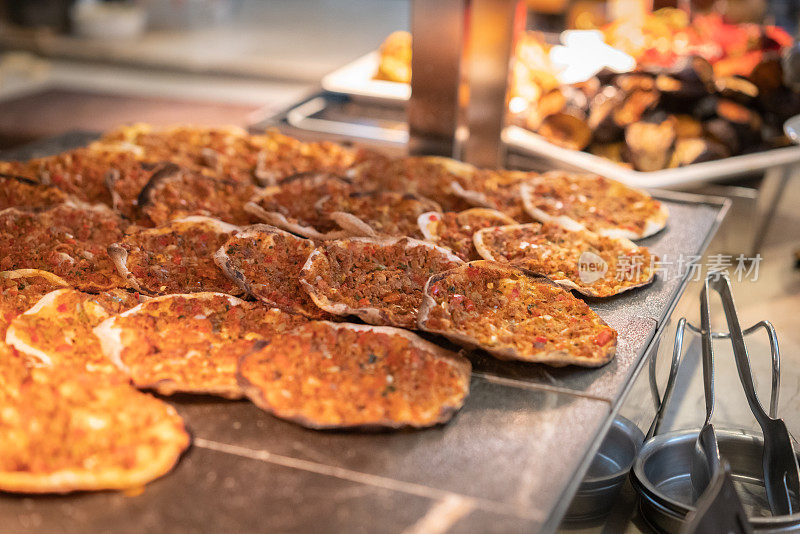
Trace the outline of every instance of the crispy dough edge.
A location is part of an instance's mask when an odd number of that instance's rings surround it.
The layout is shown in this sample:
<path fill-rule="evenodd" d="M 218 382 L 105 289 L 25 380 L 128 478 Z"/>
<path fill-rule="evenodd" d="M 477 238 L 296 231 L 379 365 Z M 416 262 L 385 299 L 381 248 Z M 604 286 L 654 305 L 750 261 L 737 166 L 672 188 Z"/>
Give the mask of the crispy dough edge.
<path fill-rule="evenodd" d="M 598 298 L 609 298 L 631 290 L 651 284 L 655 278 L 655 271 L 653 271 L 648 279 L 640 283 L 622 287 L 617 287 L 614 292 L 606 294 L 602 294 L 587 285 L 580 285 L 570 279 L 550 278 L 553 282 L 567 289 L 574 290 L 583 295 Z M 504 263 L 496 258 L 489 247 L 485 243 L 483 235 L 489 231 L 501 228 L 527 228 L 541 223 L 525 223 L 495 227 L 491 227 L 479 230 L 473 236 L 474 245 L 480 256 L 486 260 L 499 263 Z M 611 239 L 617 242 L 626 249 L 639 248 L 637 245 L 627 238 L 617 237 Z M 594 233 L 582 227 L 578 230 L 571 230 L 564 228 L 570 231 L 585 232 L 590 234 Z M 550 277 L 550 275 L 544 275 Z"/>
<path fill-rule="evenodd" d="M 270 225 L 280 228 L 300 236 L 312 239 L 318 239 L 322 240 L 334 238 L 320 232 L 312 227 L 289 222 L 283 214 L 267 211 L 250 200 L 244 206 L 244 210 L 248 213 Z"/>
<path fill-rule="evenodd" d="M 436 243 L 440 240 L 438 234 L 433 231 L 434 223 L 439 222 L 443 214 L 442 212 L 428 211 L 419 215 L 417 219 L 417 224 L 425 240 Z M 435 217 L 432 220 L 431 217 Z"/>
<path fill-rule="evenodd" d="M 597 359 L 583 358 L 569 355 L 566 351 L 550 351 L 537 356 L 527 356 L 514 349 L 508 347 L 500 348 L 492 347 L 482 344 L 474 337 L 449 329 L 438 329 L 430 328 L 427 323 L 430 312 L 437 304 L 435 300 L 429 293 L 430 285 L 452 274 L 462 274 L 455 271 L 467 268 L 463 265 L 431 276 L 426 284 L 423 296 L 423 301 L 418 318 L 418 326 L 420 330 L 442 335 L 447 338 L 470 349 L 480 348 L 498 359 L 508 361 L 513 360 L 534 363 L 542 363 L 557 367 L 569 365 L 576 365 L 584 367 L 600 367 L 611 361 L 615 357 L 617 341 L 610 345 L 603 358 Z M 547 278 L 524 269 L 487 261 L 477 261 L 469 264 L 480 263 L 479 268 L 488 268 L 499 273 L 521 273 L 533 279 L 543 283 L 554 283 Z M 608 326 L 602 318 L 598 317 L 601 323 Z"/>
<path fill-rule="evenodd" d="M 157 433 L 160 444 L 153 448 L 156 455 L 132 469 L 108 468 L 100 471 L 85 469 L 65 469 L 47 474 L 38 474 L 0 471 L 0 491 L 35 494 L 54 493 L 67 493 L 77 491 L 108 490 L 121 490 L 141 486 L 165 475 L 174 468 L 184 451 L 189 447 L 191 439 L 181 418 L 171 406 L 160 401 L 166 408 L 166 415 L 157 426 L 148 428 L 148 438 Z"/>
<path fill-rule="evenodd" d="M 322 309 L 338 316 L 354 315 L 373 325 L 394 326 L 413 328 L 414 322 L 413 318 L 407 323 L 395 320 L 386 312 L 378 308 L 353 308 L 341 302 L 334 302 L 317 288 L 309 278 L 312 275 L 317 276 L 318 257 L 324 257 L 321 248 L 317 247 L 312 252 L 300 272 L 300 282 L 316 305 Z M 390 246 L 398 244 L 402 240 L 407 240 L 406 248 L 421 246 L 444 254 L 449 260 L 461 264 L 465 262 L 449 250 L 429 242 L 407 237 L 382 237 L 354 237 L 342 240 L 337 240 L 329 243 L 345 248 L 348 242 L 372 243 L 381 246 Z"/>
<path fill-rule="evenodd" d="M 30 277 L 40 277 L 45 278 L 48 282 L 66 287 L 72 286 L 64 279 L 48 271 L 36 269 L 15 269 L 17 270 L 0 271 L 0 278 L 5 279 L 14 279 Z"/>
<path fill-rule="evenodd" d="M 49 355 L 45 352 L 37 348 L 30 345 L 21 334 L 17 332 L 16 317 L 9 325 L 6 332 L 5 343 L 23 354 L 36 358 L 42 365 L 51 366 L 53 362 Z M 77 291 L 70 288 L 62 288 L 51 291 L 43 296 L 30 308 L 20 315 L 32 315 L 38 313 L 46 306 L 51 306 L 59 296 L 71 291 Z"/>
<path fill-rule="evenodd" d="M 327 321 L 317 321 L 335 329 L 348 329 L 358 331 L 369 331 L 404 337 L 414 345 L 433 354 L 438 359 L 447 361 L 456 371 L 460 376 L 463 382 L 462 391 L 456 403 L 442 405 L 437 419 L 429 423 L 419 424 L 382 419 L 372 423 L 343 425 L 329 424 L 320 424 L 304 416 L 278 413 L 266 400 L 261 389 L 250 381 L 241 371 L 243 362 L 247 359 L 254 356 L 257 352 L 246 355 L 241 358 L 237 370 L 237 378 L 244 393 L 256 406 L 280 419 L 294 422 L 305 427 L 317 430 L 366 430 L 416 428 L 426 428 L 448 422 L 463 406 L 469 394 L 472 367 L 470 362 L 462 356 L 447 350 L 420 337 L 406 330 L 389 326 L 363 325 L 348 323 L 334 323 Z"/>

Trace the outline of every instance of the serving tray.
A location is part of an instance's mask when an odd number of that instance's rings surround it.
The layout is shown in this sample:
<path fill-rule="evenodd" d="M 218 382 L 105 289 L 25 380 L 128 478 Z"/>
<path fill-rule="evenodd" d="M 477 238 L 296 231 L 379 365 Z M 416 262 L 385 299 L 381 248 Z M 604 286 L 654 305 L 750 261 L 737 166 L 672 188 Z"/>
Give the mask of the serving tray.
<path fill-rule="evenodd" d="M 562 148 L 551 143 L 541 136 L 518 126 L 507 126 L 503 133 L 503 139 L 509 148 L 541 159 L 555 167 L 599 174 L 639 188 L 668 188 L 691 185 L 704 182 L 728 180 L 778 167 L 783 167 L 800 163 L 800 146 L 792 146 L 732 157 L 675 168 L 648 172 L 643 172 L 630 169 L 601 157 L 586 152 Z"/>
<path fill-rule="evenodd" d="M 555 532 L 594 455 L 637 375 L 657 347 L 656 343 L 691 275 L 668 270 L 650 286 L 590 304 L 619 334 L 618 353 L 613 361 L 600 369 L 552 368 L 534 364 L 496 361 L 482 353 L 467 353 L 474 366 L 470 395 L 464 407 L 449 424 L 427 430 L 383 433 L 313 431 L 270 416 L 250 403 L 199 396 L 165 397 L 185 419 L 195 443 L 173 472 L 137 491 L 75 494 L 64 496 L 17 496 L 0 493 L 0 514 L 3 534 L 58 531 L 91 534 L 102 532 L 331 532 L 401 532 L 411 528 L 424 533 L 435 525 L 443 532 Z M 661 257 L 701 256 L 729 205 L 720 199 L 665 192 L 661 198 L 672 213 L 666 230 L 642 241 Z M 22 152 L 2 152 L 0 158 L 9 159 L 51 153 L 88 141 L 85 134 L 45 141 Z"/>

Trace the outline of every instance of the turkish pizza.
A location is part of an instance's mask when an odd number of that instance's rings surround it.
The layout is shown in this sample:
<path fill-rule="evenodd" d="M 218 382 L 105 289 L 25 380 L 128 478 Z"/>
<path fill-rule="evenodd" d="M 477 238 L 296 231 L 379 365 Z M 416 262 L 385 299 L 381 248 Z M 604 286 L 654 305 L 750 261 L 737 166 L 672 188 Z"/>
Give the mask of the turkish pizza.
<path fill-rule="evenodd" d="M 259 135 L 249 135 L 244 130 L 234 127 L 208 128 L 193 126 L 180 126 L 158 129 L 145 124 L 138 124 L 120 128 L 105 135 L 99 144 L 110 145 L 135 146 L 141 153 L 142 160 L 152 162 L 169 161 L 183 167 L 212 177 L 228 179 L 243 183 L 256 183 L 263 186 L 273 185 L 290 176 L 300 173 L 313 171 L 328 172 L 341 172 L 360 159 L 361 153 L 331 142 L 305 143 L 274 131 L 269 131 Z"/>
<path fill-rule="evenodd" d="M 447 248 L 454 252 L 460 259 L 467 261 L 481 259 L 474 246 L 473 239 L 474 233 L 485 228 L 497 226 L 516 224 L 514 220 L 499 211 L 486 208 L 473 208 L 460 212 L 428 212 L 421 214 L 418 218 L 418 226 L 425 240 Z"/>
<path fill-rule="evenodd" d="M 563 226 L 572 227 L 579 226 L 605 236 L 638 239 L 652 235 L 664 228 L 668 217 L 668 209 L 645 192 L 627 186 L 619 182 L 595 175 L 559 172 L 550 172 L 535 177 L 525 183 L 520 190 L 526 211 L 535 219 L 542 222 L 555 221 Z"/>
<path fill-rule="evenodd" d="M 430 211 L 440 211 L 441 207 L 435 201 L 409 193 L 385 192 L 359 192 L 348 195 L 324 198 L 318 202 L 317 209 L 334 221 L 344 230 L 354 236 L 408 236 L 417 238 L 422 237 L 417 224 L 417 219 L 422 213 Z"/>
<path fill-rule="evenodd" d="M 323 173 L 304 173 L 285 179 L 278 185 L 266 187 L 245 205 L 244 209 L 261 221 L 304 237 L 315 239 L 330 239 L 344 236 L 338 225 L 325 214 L 316 209 L 317 203 L 324 198 L 330 199 L 348 195 L 353 191 L 349 181 L 335 175 Z"/>
<path fill-rule="evenodd" d="M 132 289 L 151 295 L 213 291 L 237 294 L 242 291 L 214 264 L 214 253 L 240 228 L 212 218 L 200 216 L 191 216 L 154 229 L 138 228 L 127 235 L 120 241 L 109 246 L 107 250 L 119 273 Z"/>
<path fill-rule="evenodd" d="M 381 427 L 426 427 L 448 421 L 463 404 L 469 389 L 471 365 L 466 359 L 430 343 L 407 331 L 393 328 L 315 321 L 301 326 L 261 349 L 245 356 L 240 362 L 238 373 L 244 392 L 255 404 L 278 417 L 315 429 Z"/>
<path fill-rule="evenodd" d="M 230 237 L 215 254 L 214 259 L 222 272 L 246 294 L 261 301 L 270 306 L 279 308 L 287 312 L 300 314 L 314 319 L 329 318 L 329 314 L 320 309 L 303 289 L 299 280 L 300 272 L 314 248 L 313 242 L 268 225 L 253 225 Z"/>
<path fill-rule="evenodd" d="M 99 341 L 92 332 L 93 328 L 109 317 L 133 307 L 141 301 L 137 295 L 118 289 L 98 294 L 91 294 L 67 288 L 55 290 L 45 295 L 29 309 L 10 322 L 4 341 L 22 354 L 30 358 L 38 365 L 51 366 L 75 372 L 89 372 L 103 375 L 104 379 L 128 383 L 127 376 L 116 368 L 101 352 Z"/>
<path fill-rule="evenodd" d="M 36 210 L 45 209 L 63 203 L 70 197 L 60 189 L 54 186 L 42 184 L 30 179 L 21 176 L 7 175 L 0 174 L 0 211 L 10 207 L 17 207 L 27 210 Z"/>
<path fill-rule="evenodd" d="M 126 384 L 98 382 L 96 376 L 81 373 L 75 374 L 52 368 L 26 367 L 11 348 L 0 344 L 0 368 L 4 381 L 0 394 L 0 474 L 0 491 L 30 494 L 137 488 L 168 473 L 175 465 L 191 441 L 182 420 L 171 406 Z"/>
<path fill-rule="evenodd" d="M 112 206 L 112 196 L 108 186 L 109 175 L 125 176 L 135 180 L 137 176 L 148 173 L 147 169 L 143 168 L 135 152 L 126 147 L 106 147 L 96 146 L 80 148 L 52 156 L 30 160 L 25 162 L 0 162 L 0 173 L 22 176 L 41 184 L 54 186 L 80 201 L 91 203 L 101 203 Z"/>
<path fill-rule="evenodd" d="M 400 238 L 352 238 L 324 242 L 312 252 L 300 275 L 300 281 L 317 306 L 335 315 L 354 315 L 371 324 L 414 328 L 424 286 L 430 276 L 461 264 L 462 260 L 448 250 L 423 241 L 404 237 Z"/>
<path fill-rule="evenodd" d="M 119 216 L 107 207 L 100 205 L 91 206 L 77 203 L 65 203 L 43 211 L 36 212 L 24 211 L 17 208 L 8 208 L 0 212 L 0 270 L 37 269 L 48 271 L 62 278 L 78 289 L 93 292 L 122 286 L 124 282 L 119 276 L 105 248 L 112 243 L 121 239 L 125 224 Z"/>
<path fill-rule="evenodd" d="M 245 211 L 244 206 L 255 193 L 257 188 L 251 184 L 238 182 L 232 180 L 215 178 L 173 167 L 169 167 L 153 175 L 137 196 L 136 204 L 143 218 L 151 224 L 160 225 L 176 219 L 197 215 L 216 218 L 231 224 L 243 225 L 252 222 L 252 216 Z"/>
<path fill-rule="evenodd" d="M 584 302 L 545 278 L 526 270 L 485 261 L 475 261 L 432 276 L 425 287 L 424 300 L 419 313 L 418 326 L 422 330 L 443 335 L 459 343 L 483 349 L 499 359 L 544 363 L 555 366 L 574 365 L 593 367 L 604 365 L 614 357 L 618 334 L 610 327 Z"/>
<path fill-rule="evenodd" d="M 481 256 L 487 260 L 514 264 L 550 278 L 558 284 L 588 296 L 597 297 L 609 297 L 650 283 L 654 280 L 656 256 L 652 255 L 646 247 L 639 247 L 628 239 L 607 237 L 584 230 L 569 230 L 553 223 L 532 223 L 528 224 L 497 227 L 480 230 L 474 236 L 474 243 Z"/>
<path fill-rule="evenodd" d="M 167 396 L 179 392 L 212 394 L 228 398 L 239 398 L 242 394 L 236 378 L 236 368 L 238 359 L 267 343 L 276 335 L 290 330 L 307 321 L 303 317 L 267 307 L 260 303 L 246 302 L 227 294 L 206 292 L 201 293 L 170 295 L 157 297 L 102 322 L 92 330 L 100 341 L 102 353 L 130 377 L 135 387 L 154 390 Z"/>
<path fill-rule="evenodd" d="M 477 169 L 471 165 L 449 158 L 429 156 L 393 159 L 382 157 L 370 158 L 348 170 L 348 175 L 361 191 L 390 191 L 416 194 L 435 201 L 446 211 L 459 211 L 469 208 L 470 204 L 454 192 L 453 184 L 468 188 Z"/>

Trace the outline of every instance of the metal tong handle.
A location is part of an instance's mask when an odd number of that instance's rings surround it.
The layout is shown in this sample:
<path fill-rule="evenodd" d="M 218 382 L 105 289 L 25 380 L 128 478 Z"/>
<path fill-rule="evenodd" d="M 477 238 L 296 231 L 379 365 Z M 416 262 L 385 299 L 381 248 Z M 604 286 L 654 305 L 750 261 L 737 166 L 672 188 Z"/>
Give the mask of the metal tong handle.
<path fill-rule="evenodd" d="M 706 283 L 720 294 L 729 330 L 739 377 L 752 412 L 762 429 L 764 443 L 763 464 L 765 484 L 769 504 L 774 515 L 790 515 L 795 507 L 790 494 L 800 497 L 800 470 L 798 466 L 797 459 L 788 430 L 783 420 L 771 418 L 764 410 L 756 394 L 746 345 L 733 300 L 729 278 L 725 274 L 707 278 Z"/>
<path fill-rule="evenodd" d="M 772 418 L 777 418 L 778 407 L 780 391 L 780 352 L 776 332 L 772 323 L 766 320 L 763 320 L 743 330 L 743 335 L 748 336 L 762 327 L 767 333 L 770 345 L 772 364 L 772 378 L 769 416 Z M 730 333 L 711 332 L 712 339 L 730 339 Z M 698 334 L 702 331 L 691 323 L 686 323 L 686 327 Z"/>
<path fill-rule="evenodd" d="M 710 322 L 710 306 L 708 293 L 709 287 L 709 279 L 707 278 L 702 289 L 700 306 L 702 359 L 705 406 L 705 420 L 696 440 L 691 463 L 691 480 L 695 499 L 699 499 L 708 487 L 712 479 L 716 477 L 720 468 L 720 458 L 718 444 L 715 430 L 711 422 L 714 408 L 714 376 L 713 347 Z"/>
<path fill-rule="evenodd" d="M 656 377 L 656 365 L 657 361 L 655 357 L 650 359 L 650 387 L 656 410 L 656 414 L 646 435 L 646 441 L 659 433 L 666 407 L 670 402 L 683 356 L 683 348 L 684 336 L 686 328 L 700 335 L 701 329 L 688 322 L 685 318 L 681 318 L 678 322 L 675 335 L 670 370 L 663 396 L 659 393 Z M 770 342 L 772 366 L 772 381 L 769 416 L 776 419 L 780 392 L 780 355 L 776 332 L 770 321 L 762 320 L 743 331 L 744 336 L 748 336 L 756 332 L 759 328 L 763 328 L 767 333 Z M 712 339 L 730 339 L 730 333 L 711 332 Z"/>

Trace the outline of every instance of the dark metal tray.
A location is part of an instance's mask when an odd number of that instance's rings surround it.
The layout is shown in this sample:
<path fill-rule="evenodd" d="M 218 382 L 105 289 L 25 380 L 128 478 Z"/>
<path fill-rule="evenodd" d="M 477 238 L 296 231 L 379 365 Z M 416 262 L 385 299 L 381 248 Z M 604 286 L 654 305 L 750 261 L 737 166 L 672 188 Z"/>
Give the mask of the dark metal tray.
<path fill-rule="evenodd" d="M 183 415 L 195 441 L 174 472 L 146 486 L 140 494 L 115 492 L 31 497 L 0 495 L 0 531 L 6 534 L 37 532 L 256 532 L 492 532 L 555 531 L 635 376 L 642 369 L 686 284 L 688 278 L 667 273 L 650 286 L 591 305 L 620 334 L 617 357 L 601 369 L 553 368 L 532 364 L 499 362 L 479 353 L 469 355 L 475 365 L 470 396 L 462 410 L 449 424 L 428 430 L 385 433 L 317 432 L 274 418 L 247 402 L 184 396 L 166 398 Z M 728 203 L 712 197 L 667 193 L 662 198 L 672 213 L 667 229 L 644 241 L 658 256 L 701 256 L 724 215 Z M 86 143 L 86 135 L 67 136 L 42 143 L 23 152 L 0 152 L 0 158 L 9 159 L 62 151 L 72 142 Z"/>

